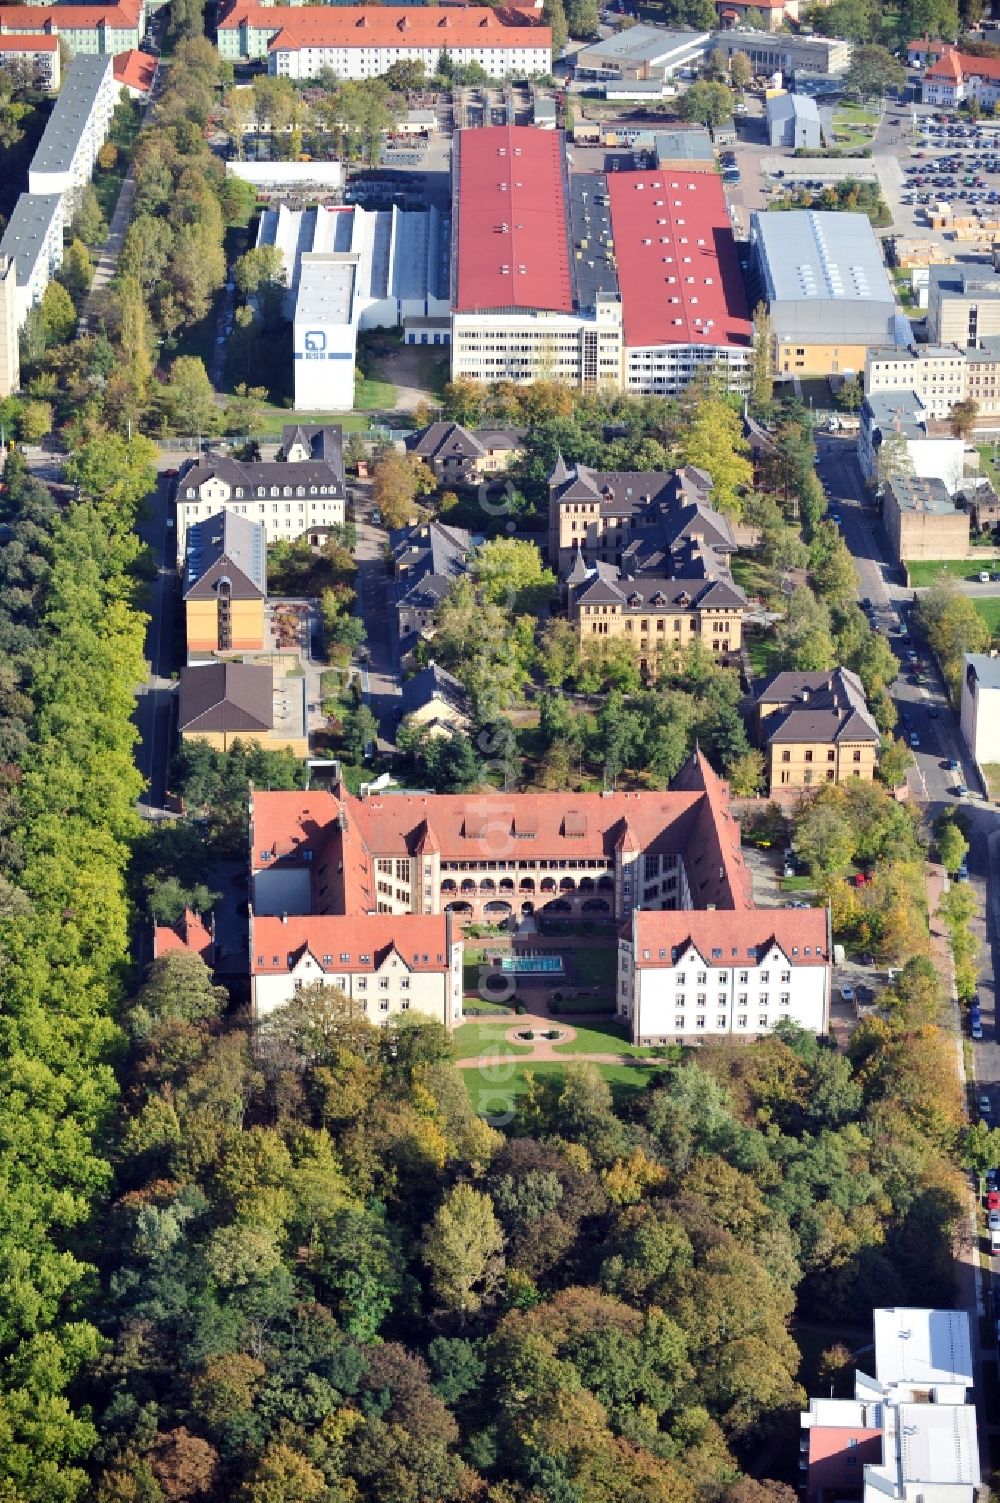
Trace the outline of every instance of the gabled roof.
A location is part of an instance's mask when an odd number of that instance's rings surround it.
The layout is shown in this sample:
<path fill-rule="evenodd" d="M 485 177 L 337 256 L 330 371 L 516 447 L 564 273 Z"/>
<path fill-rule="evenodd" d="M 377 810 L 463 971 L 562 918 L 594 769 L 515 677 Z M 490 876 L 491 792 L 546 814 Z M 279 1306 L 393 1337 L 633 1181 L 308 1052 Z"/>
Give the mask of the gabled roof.
<path fill-rule="evenodd" d="M 115 56 L 113 69 L 115 81 L 125 87 L 137 90 L 142 93 L 148 93 L 152 86 L 155 77 L 157 66 L 157 59 L 138 49 L 131 49 Z"/>
<path fill-rule="evenodd" d="M 95 29 L 100 26 L 121 30 L 135 30 L 139 23 L 140 0 L 118 0 L 118 3 L 93 4 L 60 3 L 49 5 L 0 5 L 0 31 L 6 31 L 12 28 L 20 32 L 77 29 Z"/>
<path fill-rule="evenodd" d="M 261 524 L 228 509 L 190 526 L 185 537 L 184 599 L 208 599 L 216 596 L 220 580 L 226 578 L 230 582 L 232 599 L 267 598 L 265 529 Z"/>
<path fill-rule="evenodd" d="M 199 955 L 209 966 L 213 963 L 214 941 L 212 932 L 198 913 L 186 907 L 181 917 L 174 926 L 157 925 L 154 930 L 154 960 L 168 953 L 189 953 Z"/>
<path fill-rule="evenodd" d="M 438 421 L 408 436 L 405 441 L 405 447 L 420 458 L 442 462 L 448 459 L 475 459 L 484 457 L 491 449 L 517 449 L 523 444 L 524 430 L 514 429 L 492 429 L 470 430 L 458 423 Z"/>
<path fill-rule="evenodd" d="M 344 493 L 343 465 L 332 459 L 294 462 L 265 461 L 261 462 L 241 462 L 224 455 L 206 455 L 183 472 L 177 483 L 178 498 L 187 487 L 197 489 L 207 481 L 217 477 L 233 487 L 242 486 L 250 495 L 258 486 L 271 487 L 323 486 L 329 494 L 342 497 Z"/>
<path fill-rule="evenodd" d="M 312 459 L 324 461 L 335 466 L 339 472 L 343 472 L 342 427 L 338 424 L 287 424 L 282 427 L 281 452 L 285 456 L 293 445 L 300 445 L 306 449 Z"/>
<path fill-rule="evenodd" d="M 402 688 L 403 714 L 408 715 L 438 699 L 443 701 L 463 716 L 468 716 L 470 708 L 467 691 L 458 679 L 433 662 L 411 678 L 404 681 Z"/>
<path fill-rule="evenodd" d="M 408 973 L 439 973 L 449 969 L 451 960 L 447 939 L 447 919 L 445 915 L 325 915 L 252 916 L 250 967 L 252 975 L 278 974 L 292 972 L 308 954 L 322 974 L 352 973 L 373 974 L 395 956 Z"/>
<path fill-rule="evenodd" d="M 273 671 L 271 667 L 224 662 L 182 668 L 180 673 L 178 727 L 181 732 L 225 733 L 236 734 L 243 732 L 258 734 L 270 731 L 273 724 Z"/>
<path fill-rule="evenodd" d="M 389 532 L 389 545 L 400 581 L 401 595 L 398 602 L 413 605 L 424 603 L 422 597 L 438 601 L 445 595 L 453 581 L 467 573 L 472 549 L 471 534 L 465 529 L 448 526 L 436 520 Z M 414 593 L 421 590 L 422 596 Z"/>
<path fill-rule="evenodd" d="M 635 965 L 643 970 L 674 967 L 692 947 L 706 966 L 759 965 L 777 950 L 782 961 L 794 966 L 826 966 L 830 960 L 826 909 L 751 909 L 727 914 L 724 925 L 720 925 L 717 914 L 710 911 L 684 910 L 667 912 L 641 910 L 635 914 Z"/>

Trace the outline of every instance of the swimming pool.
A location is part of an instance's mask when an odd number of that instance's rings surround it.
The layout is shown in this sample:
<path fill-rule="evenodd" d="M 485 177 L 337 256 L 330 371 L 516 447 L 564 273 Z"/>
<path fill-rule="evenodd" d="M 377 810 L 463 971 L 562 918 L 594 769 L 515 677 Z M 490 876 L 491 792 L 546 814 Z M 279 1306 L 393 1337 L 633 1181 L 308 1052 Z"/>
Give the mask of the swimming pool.
<path fill-rule="evenodd" d="M 537 954 L 539 955 L 518 955 L 501 957 L 501 971 L 518 974 L 561 974 L 564 969 L 563 958 L 558 955 Z"/>

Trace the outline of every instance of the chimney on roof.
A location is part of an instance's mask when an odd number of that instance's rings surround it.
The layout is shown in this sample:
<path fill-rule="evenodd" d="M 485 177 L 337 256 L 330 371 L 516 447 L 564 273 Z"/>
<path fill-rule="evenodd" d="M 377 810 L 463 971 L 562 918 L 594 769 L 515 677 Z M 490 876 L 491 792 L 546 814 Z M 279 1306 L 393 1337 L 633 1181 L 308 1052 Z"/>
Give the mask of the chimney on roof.
<path fill-rule="evenodd" d="M 348 824 L 346 808 L 342 804 L 337 816 L 337 827 L 340 832 L 347 832 Z"/>
<path fill-rule="evenodd" d="M 801 690 L 800 697 L 803 702 L 808 702 L 811 692 L 810 688 L 808 686 L 804 686 Z"/>
<path fill-rule="evenodd" d="M 286 911 L 281 914 L 281 921 L 283 925 L 287 923 L 288 915 Z"/>

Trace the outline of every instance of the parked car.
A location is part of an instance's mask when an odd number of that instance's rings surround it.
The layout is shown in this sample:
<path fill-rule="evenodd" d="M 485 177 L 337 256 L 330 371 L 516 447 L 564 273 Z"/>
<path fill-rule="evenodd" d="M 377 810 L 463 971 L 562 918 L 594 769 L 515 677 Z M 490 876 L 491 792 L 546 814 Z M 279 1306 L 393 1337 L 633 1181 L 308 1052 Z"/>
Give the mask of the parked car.
<path fill-rule="evenodd" d="M 970 1035 L 973 1041 L 981 1041 L 984 1035 L 981 1021 L 975 1021 L 970 1024 Z M 1000 1205 L 1000 1193 L 997 1196 L 997 1204 Z"/>
<path fill-rule="evenodd" d="M 845 1003 L 852 1004 L 855 1000 L 855 992 L 853 986 L 846 984 L 842 984 L 840 990 L 842 999 Z"/>
<path fill-rule="evenodd" d="M 988 1120 L 992 1115 L 992 1109 L 989 1096 L 985 1094 L 981 1094 L 978 1098 L 978 1110 L 981 1117 Z"/>
<path fill-rule="evenodd" d="M 995 1230 L 1000 1231 L 1000 1209 L 988 1212 L 988 1226 L 991 1231 Z"/>

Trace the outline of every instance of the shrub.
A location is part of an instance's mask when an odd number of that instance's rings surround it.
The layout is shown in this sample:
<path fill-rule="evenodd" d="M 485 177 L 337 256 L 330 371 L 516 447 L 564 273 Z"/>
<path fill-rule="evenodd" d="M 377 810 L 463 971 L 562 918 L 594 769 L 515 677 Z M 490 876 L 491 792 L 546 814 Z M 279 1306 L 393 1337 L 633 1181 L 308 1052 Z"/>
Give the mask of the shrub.
<path fill-rule="evenodd" d="M 118 159 L 118 149 L 112 142 L 105 142 L 99 150 L 97 159 L 99 167 L 104 170 L 110 170 L 115 167 Z"/>

